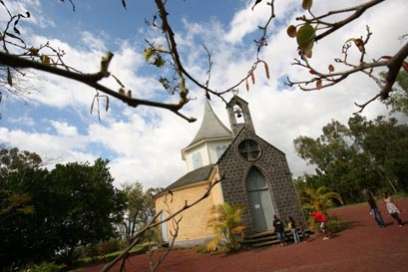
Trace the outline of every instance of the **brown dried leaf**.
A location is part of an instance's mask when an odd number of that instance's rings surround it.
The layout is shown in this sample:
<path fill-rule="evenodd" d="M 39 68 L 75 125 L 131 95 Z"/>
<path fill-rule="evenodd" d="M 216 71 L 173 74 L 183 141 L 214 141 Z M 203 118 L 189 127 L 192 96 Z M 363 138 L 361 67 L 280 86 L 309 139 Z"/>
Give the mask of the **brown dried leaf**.
<path fill-rule="evenodd" d="M 262 62 L 264 63 L 265 72 L 267 79 L 270 79 L 270 76 L 268 64 L 266 62 Z"/>
<path fill-rule="evenodd" d="M 105 109 L 106 113 L 109 109 L 109 98 L 110 97 L 106 96 L 106 100 Z"/>
<path fill-rule="evenodd" d="M 355 44 L 359 50 L 359 51 L 363 53 L 365 51 L 364 42 L 361 38 L 357 38 L 359 39 L 353 39 L 353 40 Z"/>
<path fill-rule="evenodd" d="M 255 84 L 255 76 L 253 70 L 251 73 L 251 79 L 253 84 Z"/>
<path fill-rule="evenodd" d="M 322 80 L 320 79 L 319 78 L 316 82 L 316 87 L 317 89 L 321 89 L 322 87 Z"/>
<path fill-rule="evenodd" d="M 13 86 L 12 77 L 11 73 L 9 68 L 7 68 L 7 81 L 10 86 Z"/>
<path fill-rule="evenodd" d="M 50 63 L 50 58 L 46 55 L 41 55 L 40 59 L 42 63 L 42 64 L 49 65 Z"/>
<path fill-rule="evenodd" d="M 248 80 L 247 78 L 245 81 L 245 86 L 247 91 L 249 92 L 249 88 L 250 90 Z"/>
<path fill-rule="evenodd" d="M 310 10 L 311 6 L 312 8 L 313 0 L 303 0 L 302 3 L 302 5 L 303 9 L 308 10 Z"/>
<path fill-rule="evenodd" d="M 334 72 L 334 67 L 331 63 L 328 67 L 328 69 L 330 73 Z"/>
<path fill-rule="evenodd" d="M 408 62 L 403 62 L 402 66 L 407 73 L 408 71 Z"/>
<path fill-rule="evenodd" d="M 310 74 L 314 75 L 318 74 L 317 73 L 315 70 L 311 69 L 309 71 Z"/>
<path fill-rule="evenodd" d="M 32 47 L 29 49 L 30 55 L 34 56 L 38 56 L 39 50 L 39 49 Z"/>
<path fill-rule="evenodd" d="M 287 33 L 289 37 L 293 38 L 296 37 L 297 33 L 297 31 L 296 26 L 292 25 L 290 25 L 287 29 Z"/>

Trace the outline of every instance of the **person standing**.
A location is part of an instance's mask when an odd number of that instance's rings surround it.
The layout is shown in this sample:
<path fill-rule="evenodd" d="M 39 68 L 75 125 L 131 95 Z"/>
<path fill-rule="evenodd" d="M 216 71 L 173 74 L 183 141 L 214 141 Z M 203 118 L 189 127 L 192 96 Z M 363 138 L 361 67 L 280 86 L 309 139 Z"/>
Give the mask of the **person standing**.
<path fill-rule="evenodd" d="M 327 240 L 329 239 L 326 226 L 327 220 L 327 216 L 321 212 L 319 211 L 315 211 L 311 213 L 311 216 L 314 218 L 315 222 L 319 223 L 320 232 L 324 234 L 323 240 Z"/>
<path fill-rule="evenodd" d="M 281 246 L 284 245 L 286 240 L 284 226 L 283 222 L 276 216 L 278 215 L 274 215 L 274 219 L 273 224 L 275 231 L 277 235 L 277 237 L 280 242 Z"/>
<path fill-rule="evenodd" d="M 296 223 L 292 217 L 290 215 L 288 218 L 288 227 L 291 232 L 293 237 L 294 243 L 296 243 L 296 244 L 300 242 L 300 240 L 296 225 Z"/>
<path fill-rule="evenodd" d="M 394 219 L 399 225 L 401 228 L 403 225 L 403 223 L 400 217 L 400 211 L 396 205 L 393 201 L 390 195 L 387 194 L 389 193 L 385 193 L 384 201 L 388 212 Z"/>
<path fill-rule="evenodd" d="M 370 215 L 372 215 L 380 228 L 384 228 L 385 226 L 384 221 L 381 215 L 380 211 L 377 206 L 376 201 L 371 191 L 368 191 L 368 202 L 370 210 Z"/>

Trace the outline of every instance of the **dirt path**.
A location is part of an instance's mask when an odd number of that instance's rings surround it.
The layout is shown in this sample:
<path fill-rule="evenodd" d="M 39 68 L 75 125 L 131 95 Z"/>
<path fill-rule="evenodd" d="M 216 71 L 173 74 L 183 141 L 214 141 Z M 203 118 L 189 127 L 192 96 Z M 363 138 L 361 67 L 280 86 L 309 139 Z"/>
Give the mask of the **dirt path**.
<path fill-rule="evenodd" d="M 378 271 L 393 272 L 399 271 L 404 272 L 408 271 L 408 224 L 403 227 L 397 226 L 381 207 L 382 213 L 387 225 L 383 230 L 379 228 L 368 214 L 367 204 L 361 204 L 332 210 L 332 213 L 342 219 L 353 222 L 353 227 L 340 233 L 338 237 L 324 241 L 320 239 L 309 240 L 298 245 L 292 245 L 284 247 L 270 247 L 247 251 L 227 256 L 211 256 L 198 254 L 190 250 L 175 250 L 171 252 L 159 270 L 163 272 L 234 272 L 238 271 L 259 272 L 267 271 L 286 272 L 332 272 L 341 271 L 350 272 L 365 271 L 373 272 Z M 134 256 L 127 261 L 127 271 L 148 271 L 146 256 Z M 402 217 L 404 221 L 408 222 L 408 198 L 398 202 L 402 210 Z M 98 272 L 101 266 L 94 266 L 83 271 Z"/>

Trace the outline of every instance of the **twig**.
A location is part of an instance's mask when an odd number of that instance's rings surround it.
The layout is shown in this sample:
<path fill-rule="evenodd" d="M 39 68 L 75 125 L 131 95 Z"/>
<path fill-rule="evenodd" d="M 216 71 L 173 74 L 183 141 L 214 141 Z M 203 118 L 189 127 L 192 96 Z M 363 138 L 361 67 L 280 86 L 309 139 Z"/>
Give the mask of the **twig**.
<path fill-rule="evenodd" d="M 178 111 L 183 107 L 183 104 L 178 103 L 174 104 L 160 102 L 151 100 L 139 99 L 130 97 L 120 94 L 120 93 L 97 82 L 104 77 L 102 71 L 91 74 L 84 74 L 63 69 L 49 65 L 47 65 L 34 61 L 26 59 L 13 55 L 2 52 L 0 52 L 0 62 L 1 64 L 16 68 L 32 68 L 41 71 L 47 72 L 67 78 L 80 82 L 118 99 L 132 107 L 136 107 L 140 105 L 161 108 L 171 111 L 189 122 L 193 122 L 197 119 L 190 117 L 188 117 Z"/>
<path fill-rule="evenodd" d="M 118 256 L 111 262 L 105 265 L 100 272 L 104 272 L 108 271 L 118 262 L 125 257 L 134 246 L 139 242 L 142 235 L 148 230 L 155 228 L 155 227 L 167 222 L 180 214 L 186 210 L 189 209 L 208 197 L 213 187 L 224 179 L 223 175 L 221 178 L 217 180 L 212 183 L 209 183 L 208 187 L 205 193 L 199 198 L 189 204 L 185 202 L 184 206 L 166 218 L 160 221 L 156 221 L 158 217 L 162 214 L 163 211 L 159 211 L 152 219 L 151 223 L 145 226 L 144 228 L 134 235 L 133 240 L 129 246 Z"/>

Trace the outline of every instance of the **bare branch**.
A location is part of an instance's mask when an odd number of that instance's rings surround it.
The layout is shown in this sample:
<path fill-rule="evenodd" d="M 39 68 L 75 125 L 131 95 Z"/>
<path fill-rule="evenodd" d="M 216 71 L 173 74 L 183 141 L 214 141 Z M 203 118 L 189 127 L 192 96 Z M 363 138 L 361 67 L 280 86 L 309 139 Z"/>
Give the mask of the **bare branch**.
<path fill-rule="evenodd" d="M 287 81 L 289 86 L 297 85 L 302 91 L 313 91 L 322 89 L 333 86 L 344 80 L 353 74 L 360 72 L 365 74 L 376 82 L 380 89 L 379 93 L 365 103 L 361 104 L 355 103 L 356 106 L 360 107 L 360 112 L 369 104 L 378 98 L 384 99 L 388 98 L 399 71 L 403 65 L 405 59 L 408 55 L 408 42 L 392 57 L 390 56 L 383 56 L 376 60 L 374 59 L 370 62 L 366 62 L 364 59 L 366 55 L 366 46 L 369 41 L 372 33 L 367 25 L 366 30 L 366 37 L 352 38 L 347 40 L 342 47 L 342 58 L 335 58 L 334 61 L 351 68 L 347 70 L 338 72 L 334 72 L 334 66 L 330 64 L 329 67 L 329 73 L 321 72 L 311 65 L 306 57 L 302 54 L 300 59 L 296 59 L 291 65 L 299 66 L 308 70 L 310 74 L 314 75 L 311 79 L 300 81 L 291 81 L 289 78 Z M 354 64 L 348 60 L 348 53 L 354 44 L 360 53 L 359 62 Z M 376 68 L 388 68 L 384 83 L 373 74 Z M 309 87 L 313 82 L 315 86 Z"/>
<path fill-rule="evenodd" d="M 140 239 L 145 232 L 171 220 L 186 210 L 189 209 L 205 199 L 209 196 L 213 187 L 224 179 L 223 175 L 221 178 L 209 184 L 207 189 L 202 196 L 197 199 L 189 204 L 186 202 L 181 208 L 164 219 L 160 221 L 156 221 L 162 213 L 164 211 L 160 211 L 156 213 L 151 222 L 151 223 L 147 224 L 144 228 L 134 235 L 133 240 L 129 246 L 118 256 L 112 261 L 104 266 L 100 272 L 105 272 L 110 270 L 114 265 L 125 257 L 129 252 L 140 240 Z"/>
<path fill-rule="evenodd" d="M 197 119 L 190 117 L 188 117 L 179 112 L 184 104 L 177 103 L 175 104 L 164 103 L 156 101 L 133 98 L 120 93 L 103 85 L 98 82 L 101 79 L 110 75 L 107 69 L 101 69 L 98 73 L 84 74 L 63 69 L 49 65 L 46 65 L 36 61 L 25 59 L 21 57 L 1 52 L 0 53 L 0 63 L 4 65 L 16 68 L 32 68 L 41 71 L 47 72 L 77 81 L 89 86 L 118 99 L 132 107 L 143 106 L 147 106 L 160 108 L 168 110 L 178 115 L 189 122 L 193 122 Z M 108 55 L 107 61 L 104 65 L 102 59 L 101 64 L 101 68 L 104 68 L 105 64 L 109 64 L 110 60 L 113 56 Z"/>
<path fill-rule="evenodd" d="M 370 8 L 384 1 L 385 0 L 372 0 L 365 3 L 349 8 L 330 11 L 323 15 L 315 16 L 310 12 L 312 18 L 307 18 L 304 16 L 296 18 L 296 20 L 302 21 L 309 24 L 318 25 L 323 24 L 329 27 L 326 30 L 319 34 L 314 37 L 314 41 L 318 41 L 329 35 L 339 29 L 353 21 L 358 18 L 366 11 Z M 345 18 L 339 21 L 333 23 L 329 23 L 325 21 L 322 21 L 322 19 L 326 19 L 331 16 L 345 13 L 349 13 L 352 12 L 352 14 Z"/>

